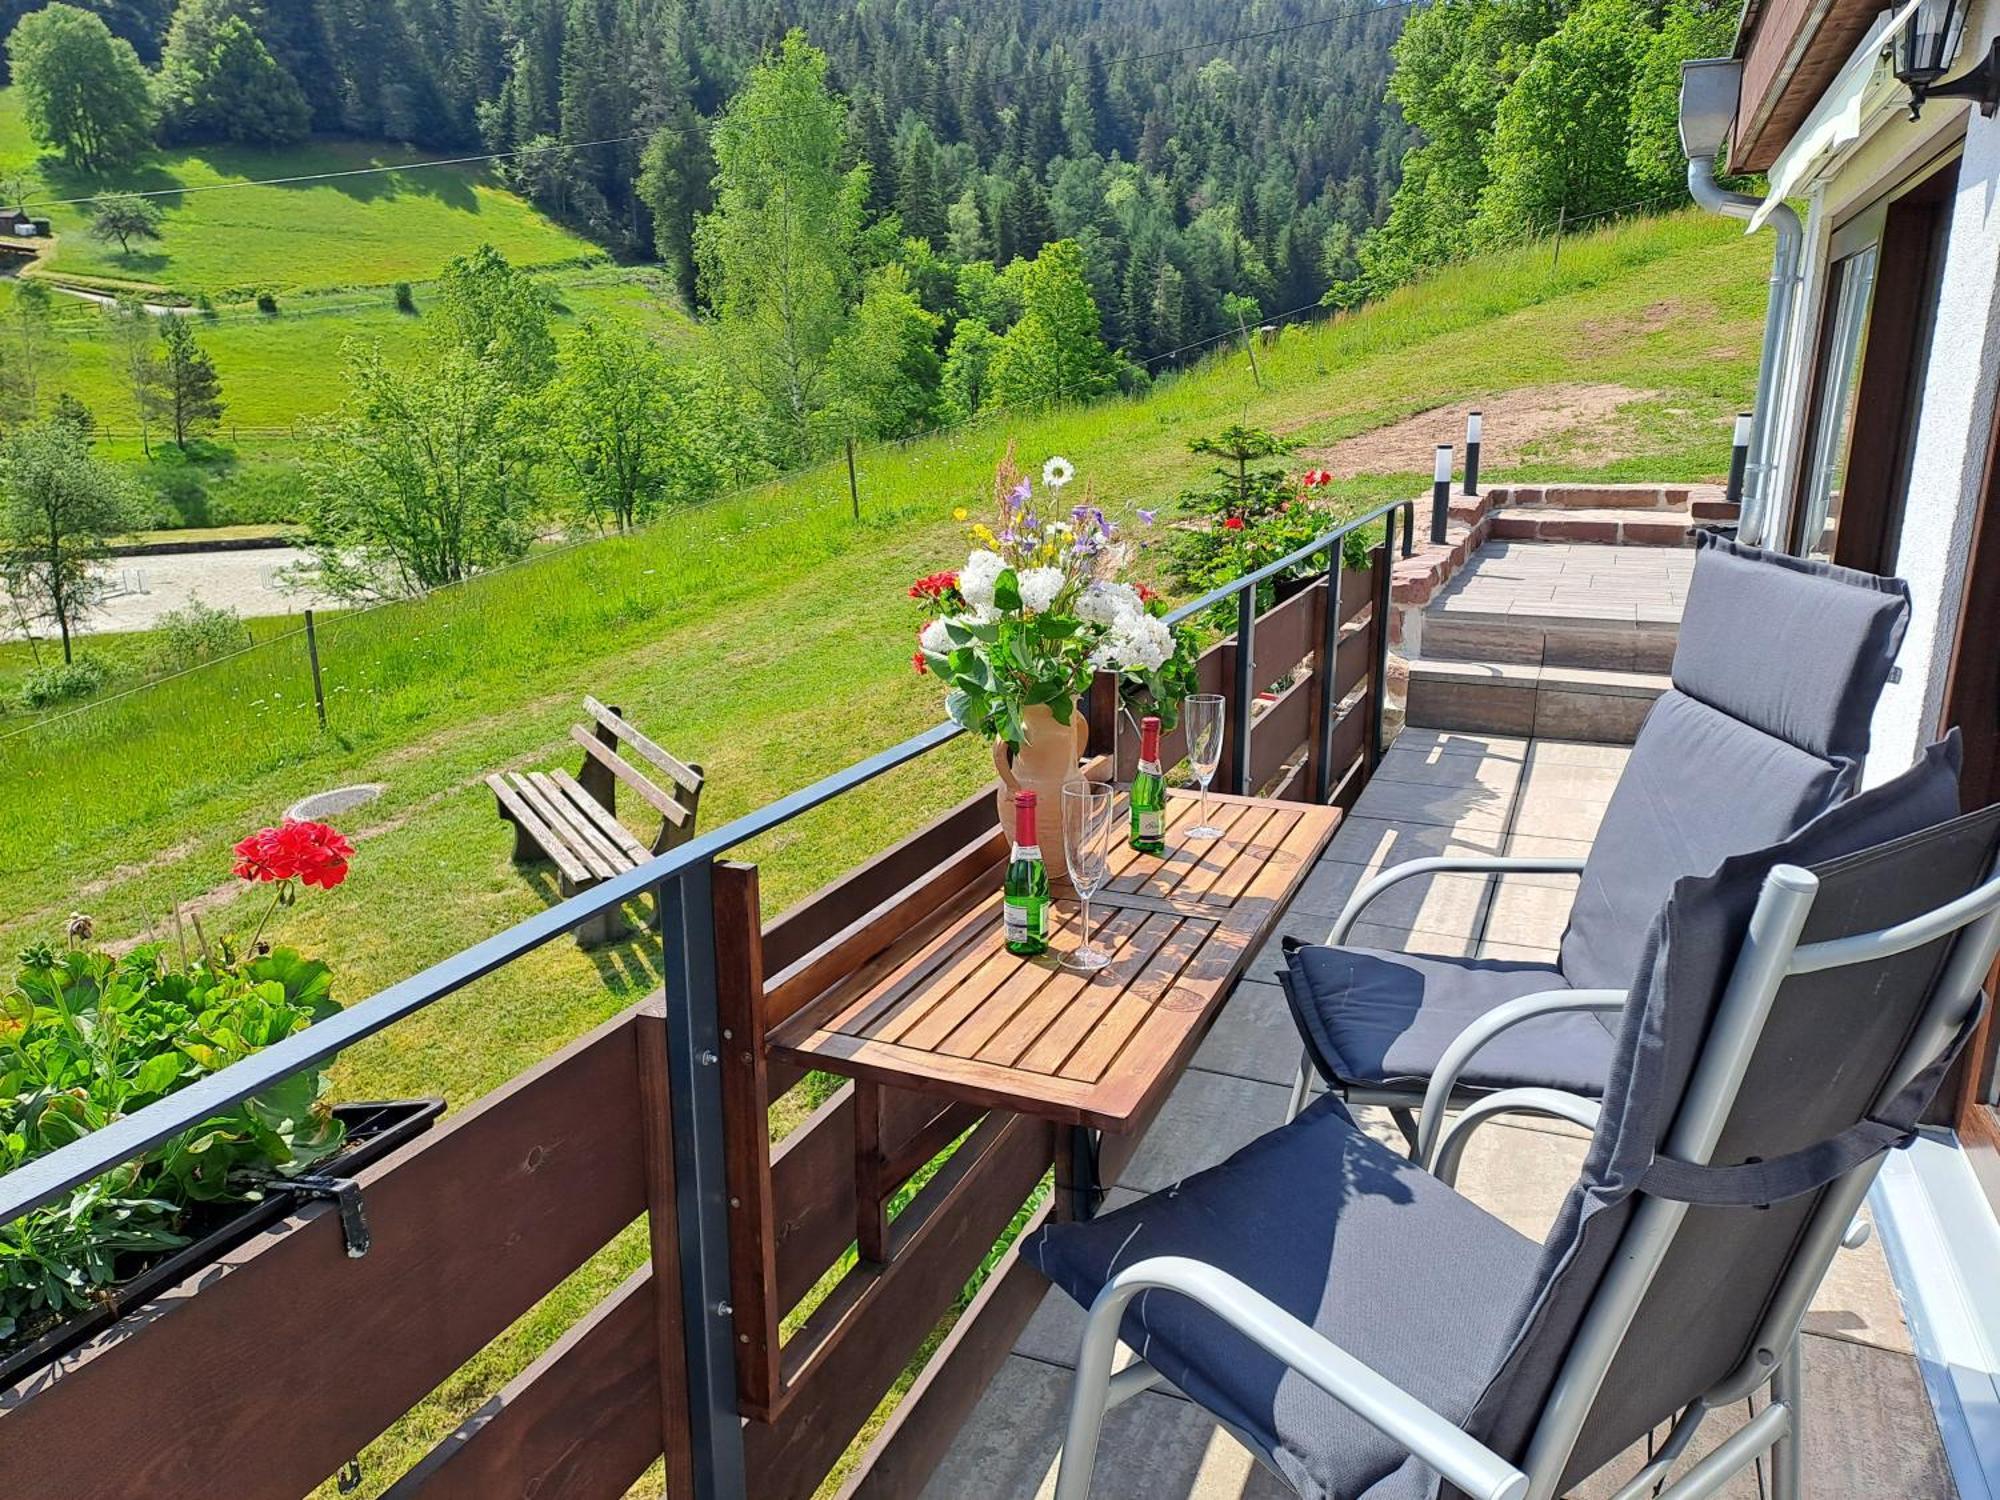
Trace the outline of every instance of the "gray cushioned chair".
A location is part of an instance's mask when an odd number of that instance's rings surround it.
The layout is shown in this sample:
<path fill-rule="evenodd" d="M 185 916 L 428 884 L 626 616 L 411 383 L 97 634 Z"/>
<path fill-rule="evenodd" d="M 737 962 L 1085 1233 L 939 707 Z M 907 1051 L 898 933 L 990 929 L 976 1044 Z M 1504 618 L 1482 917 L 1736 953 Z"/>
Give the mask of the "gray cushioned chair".
<path fill-rule="evenodd" d="M 1022 1249 L 1058 1285 L 1089 1308 L 1056 1497 L 1085 1500 L 1105 1407 L 1165 1379 L 1214 1414 L 1300 1494 L 1318 1500 L 1552 1500 L 1672 1418 L 1672 1438 L 1617 1494 L 1633 1500 L 1669 1477 L 1704 1415 L 1771 1384 L 1772 1402 L 1663 1492 L 1703 1496 L 1771 1450 L 1775 1500 L 1800 1500 L 1800 1321 L 1887 1149 L 1906 1140 L 1980 1013 L 1979 984 L 2000 944 L 2000 807 L 1956 817 L 1957 746 L 1947 742 L 1902 777 L 1832 809 L 1789 840 L 1679 881 L 1646 935 L 1587 1160 L 1544 1243 L 1534 1244 L 1360 1131 L 1332 1096 L 1205 1173 L 1094 1221 L 1047 1226 Z M 1142 1361 L 1112 1377 L 1120 1337 Z"/>
<path fill-rule="evenodd" d="M 1872 716 L 1909 619 L 1909 594 L 1904 582 L 1762 551 L 1702 533 L 1672 669 L 1671 687 L 1649 711 L 1586 860 L 1459 857 L 1421 859 L 1390 869 L 1356 891 L 1324 945 L 1292 945 L 1282 981 L 1306 1046 L 1291 1111 L 1302 1108 L 1314 1070 L 1353 1103 L 1387 1104 L 1419 1150 L 1412 1114 L 1458 1041 L 1456 1102 L 1468 1103 L 1485 1091 L 1539 1086 L 1596 1097 L 1608 1081 L 1616 1021 L 1653 917 L 1677 878 L 1709 873 L 1723 857 L 1783 838 L 1855 790 Z M 1370 901 L 1403 878 L 1443 871 L 1572 873 L 1581 879 L 1555 965 L 1405 954 L 1344 945 Z"/>

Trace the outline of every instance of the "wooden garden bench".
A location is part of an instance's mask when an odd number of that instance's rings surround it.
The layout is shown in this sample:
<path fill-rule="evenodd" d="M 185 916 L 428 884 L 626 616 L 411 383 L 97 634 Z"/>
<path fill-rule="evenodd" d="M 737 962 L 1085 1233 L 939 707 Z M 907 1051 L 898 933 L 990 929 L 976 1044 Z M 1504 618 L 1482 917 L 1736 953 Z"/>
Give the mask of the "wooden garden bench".
<path fill-rule="evenodd" d="M 704 777 L 701 767 L 682 762 L 627 722 L 618 710 L 587 696 L 583 704 L 593 723 L 572 725 L 571 737 L 586 753 L 575 777 L 564 770 L 493 773 L 484 778 L 496 797 L 500 817 L 515 827 L 513 859 L 518 863 L 547 859 L 557 868 L 562 895 L 572 896 L 687 841 L 693 835 Z M 621 781 L 659 814 L 662 822 L 649 848 L 616 817 L 616 789 Z M 628 930 L 619 911 L 613 908 L 579 926 L 574 936 L 585 948 L 615 939 Z M 664 789 L 621 752 L 621 747 L 664 775 Z"/>

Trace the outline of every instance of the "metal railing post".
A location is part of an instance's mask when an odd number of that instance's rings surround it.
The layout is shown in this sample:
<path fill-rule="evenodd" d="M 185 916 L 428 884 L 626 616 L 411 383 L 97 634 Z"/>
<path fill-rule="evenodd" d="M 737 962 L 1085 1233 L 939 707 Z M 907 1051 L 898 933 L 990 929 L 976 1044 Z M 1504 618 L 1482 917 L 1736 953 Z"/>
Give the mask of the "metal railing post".
<path fill-rule="evenodd" d="M 669 1111 L 673 1130 L 673 1162 L 695 1500 L 745 1500 L 747 1485 L 736 1377 L 733 1316 L 730 1304 L 729 1241 L 711 861 L 702 859 L 654 887 L 662 950 Z"/>
<path fill-rule="evenodd" d="M 1375 581 L 1374 618 L 1375 638 L 1369 696 L 1368 749 L 1367 766 L 1371 774 L 1379 763 L 1386 747 L 1383 742 L 1386 716 L 1387 672 L 1390 638 L 1389 620 L 1392 606 L 1395 512 L 1392 508 L 1384 517 L 1385 531 L 1378 562 L 1379 574 Z"/>
<path fill-rule="evenodd" d="M 1329 548 L 1324 616 L 1316 663 L 1321 679 L 1315 740 L 1316 775 L 1313 782 L 1315 801 L 1327 802 L 1334 788 L 1332 757 L 1335 714 L 1338 707 L 1338 646 L 1340 622 L 1343 543 L 1337 539 Z"/>
<path fill-rule="evenodd" d="M 1254 649 L 1257 585 L 1252 584 L 1239 592 L 1234 686 L 1235 748 L 1231 789 L 1234 794 L 1244 796 L 1250 793 L 1252 724 L 1255 672 Z"/>

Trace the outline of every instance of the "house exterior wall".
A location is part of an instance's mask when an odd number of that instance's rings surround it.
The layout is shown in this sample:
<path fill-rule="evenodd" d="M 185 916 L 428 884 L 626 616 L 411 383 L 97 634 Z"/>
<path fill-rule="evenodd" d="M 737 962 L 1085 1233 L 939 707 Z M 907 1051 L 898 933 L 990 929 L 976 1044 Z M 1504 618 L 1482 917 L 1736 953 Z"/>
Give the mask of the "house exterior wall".
<path fill-rule="evenodd" d="M 1913 123 L 1902 110 L 1888 117 L 1810 190 L 1801 307 L 1786 365 L 1792 377 L 1778 419 L 1783 439 L 1775 455 L 1777 492 L 1782 504 L 1770 537 L 1788 535 L 1790 505 L 1797 494 L 1808 418 L 1810 373 L 1819 341 L 1833 233 L 1841 222 L 1962 141 L 1963 145 L 1896 570 L 1913 588 L 1913 618 L 1900 659 L 1901 678 L 1889 686 L 1876 715 L 1868 781 L 1894 776 L 1933 735 L 1939 723 L 2000 389 L 2000 117 L 1988 120 L 1963 101 L 1936 101 Z M 2000 25 L 2000 0 L 1985 0 L 1970 15 L 1954 74 L 1983 55 Z"/>

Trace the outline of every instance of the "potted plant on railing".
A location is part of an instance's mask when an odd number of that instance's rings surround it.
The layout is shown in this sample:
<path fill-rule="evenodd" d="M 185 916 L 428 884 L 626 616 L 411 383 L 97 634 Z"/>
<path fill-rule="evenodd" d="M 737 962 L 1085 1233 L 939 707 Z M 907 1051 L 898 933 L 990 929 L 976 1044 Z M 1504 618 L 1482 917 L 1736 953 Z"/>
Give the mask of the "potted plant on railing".
<path fill-rule="evenodd" d="M 996 472 L 994 522 L 971 525 L 974 547 L 961 570 L 920 578 L 908 591 L 930 614 L 919 630 L 914 669 L 938 674 L 947 686 L 947 709 L 953 720 L 991 743 L 1001 785 L 997 804 L 1002 827 L 1012 829 L 1012 795 L 1023 789 L 1036 790 L 1041 843 L 1052 885 L 1065 885 L 1060 824 L 1063 785 L 1076 781 L 1088 726 L 1078 705 L 1095 672 L 1118 673 L 1122 691 L 1170 719 L 1192 682 L 1195 647 L 1192 631 L 1167 623 L 1165 604 L 1148 590 L 1120 579 L 1132 552 L 1091 496 L 1067 506 L 1059 496 L 1075 475 L 1067 460 L 1053 457 L 1043 468 L 1041 490 L 1016 467 L 1011 450 Z"/>
<path fill-rule="evenodd" d="M 201 940 L 175 963 L 158 943 L 117 956 L 92 948 L 93 923 L 81 914 L 70 919 L 65 950 L 39 943 L 22 952 L 14 985 L 0 999 L 0 1175 L 59 1148 L 313 1024 L 336 1009 L 328 965 L 262 941 L 268 919 L 306 887 L 332 888 L 345 878 L 352 849 L 325 824 L 290 822 L 260 831 L 236 846 L 238 877 L 274 886 L 272 901 L 244 948 Z M 0 1383 L 9 1383 L 71 1349 L 116 1317 L 213 1260 L 289 1210 L 287 1183 L 307 1172 L 350 1172 L 426 1127 L 442 1108 L 441 1100 L 332 1106 L 323 1070 L 298 1073 L 0 1229 Z"/>

